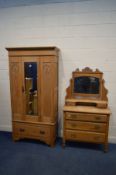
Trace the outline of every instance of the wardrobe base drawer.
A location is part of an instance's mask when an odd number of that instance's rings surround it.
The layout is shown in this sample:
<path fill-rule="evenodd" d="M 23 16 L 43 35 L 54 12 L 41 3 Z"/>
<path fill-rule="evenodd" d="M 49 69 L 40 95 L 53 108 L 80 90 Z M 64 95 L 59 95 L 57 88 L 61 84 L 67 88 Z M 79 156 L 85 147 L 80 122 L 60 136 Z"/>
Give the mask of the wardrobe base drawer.
<path fill-rule="evenodd" d="M 43 141 L 49 145 L 53 146 L 55 141 L 56 135 L 56 125 L 46 125 L 26 123 L 17 122 L 13 122 L 13 138 L 14 140 L 18 140 L 27 138 L 28 139 L 36 139 L 42 141 Z"/>

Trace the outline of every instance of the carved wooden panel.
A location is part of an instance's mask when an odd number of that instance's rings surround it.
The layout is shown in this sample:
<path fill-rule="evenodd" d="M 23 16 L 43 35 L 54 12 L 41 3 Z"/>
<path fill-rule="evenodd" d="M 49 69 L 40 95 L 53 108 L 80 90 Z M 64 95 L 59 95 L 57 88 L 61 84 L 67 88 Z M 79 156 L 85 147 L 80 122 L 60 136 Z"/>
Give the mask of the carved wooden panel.
<path fill-rule="evenodd" d="M 53 82 L 53 74 L 54 76 L 53 65 L 55 63 L 42 63 L 41 66 L 41 95 L 42 93 L 41 98 L 41 110 L 42 120 L 51 121 L 51 120 L 53 113 L 53 91 L 54 93 L 53 89 L 54 91 Z"/>
<path fill-rule="evenodd" d="M 21 79 L 22 75 L 22 67 L 20 62 L 11 62 L 10 65 L 10 75 L 11 79 L 10 84 L 11 82 L 12 97 L 11 95 L 12 99 L 12 109 L 14 116 L 15 114 L 15 120 L 16 118 L 19 119 L 21 114 L 22 114 L 22 106 L 23 108 L 22 103 L 22 77 Z"/>

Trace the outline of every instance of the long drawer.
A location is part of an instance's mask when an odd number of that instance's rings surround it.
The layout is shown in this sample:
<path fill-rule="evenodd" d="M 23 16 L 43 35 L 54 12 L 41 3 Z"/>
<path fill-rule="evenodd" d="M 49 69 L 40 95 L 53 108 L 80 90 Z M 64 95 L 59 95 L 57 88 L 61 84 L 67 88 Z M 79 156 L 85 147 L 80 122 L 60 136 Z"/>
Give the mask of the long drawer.
<path fill-rule="evenodd" d="M 78 131 L 66 130 L 65 133 L 65 138 L 68 140 L 82 141 L 93 142 L 98 143 L 96 142 L 101 143 L 103 143 L 105 139 L 105 135 L 106 134 L 102 133 L 86 132 L 88 131 L 84 132 L 86 131 Z"/>
<path fill-rule="evenodd" d="M 80 113 L 66 112 L 65 115 L 65 119 L 70 120 L 75 120 L 86 121 L 90 121 L 93 122 L 91 121 L 98 122 L 107 122 L 107 115 L 97 114 L 88 114 Z"/>
<path fill-rule="evenodd" d="M 106 124 L 104 123 L 96 123 L 90 122 L 78 121 L 74 121 L 66 120 L 65 124 L 65 128 L 68 129 L 76 130 L 74 129 L 79 130 L 92 131 L 101 132 L 105 132 L 106 130 Z"/>
<path fill-rule="evenodd" d="M 42 138 L 51 136 L 50 135 L 50 128 L 49 126 L 39 125 L 28 124 L 20 123 L 13 123 L 13 131 L 16 135 L 20 135 L 22 137 L 29 138 L 27 137 L 31 138 L 30 137 L 34 138 L 32 137 L 37 137 Z"/>

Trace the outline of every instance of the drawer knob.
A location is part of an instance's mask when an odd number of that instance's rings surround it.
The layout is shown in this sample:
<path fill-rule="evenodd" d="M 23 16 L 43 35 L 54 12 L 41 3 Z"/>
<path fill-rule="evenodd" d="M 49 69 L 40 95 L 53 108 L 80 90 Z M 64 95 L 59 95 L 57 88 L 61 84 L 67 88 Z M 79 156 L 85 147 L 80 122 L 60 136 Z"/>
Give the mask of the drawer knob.
<path fill-rule="evenodd" d="M 71 117 L 75 118 L 77 116 L 74 114 L 68 114 L 69 117 Z"/>
<path fill-rule="evenodd" d="M 101 118 L 98 116 L 95 117 L 96 120 L 100 120 Z"/>
<path fill-rule="evenodd" d="M 75 123 L 71 124 L 72 127 L 76 127 L 77 125 L 78 124 L 73 124 Z"/>
<path fill-rule="evenodd" d="M 40 131 L 40 134 L 45 134 L 45 131 Z"/>
<path fill-rule="evenodd" d="M 25 130 L 26 129 L 20 128 L 20 132 L 24 132 Z"/>
<path fill-rule="evenodd" d="M 99 125 L 95 125 L 95 127 L 94 128 L 98 130 L 100 129 L 100 126 Z"/>
<path fill-rule="evenodd" d="M 73 138 L 76 138 L 76 135 L 75 134 L 71 134 L 72 139 Z"/>
<path fill-rule="evenodd" d="M 98 141 L 100 140 L 100 136 L 95 136 L 94 139 Z"/>

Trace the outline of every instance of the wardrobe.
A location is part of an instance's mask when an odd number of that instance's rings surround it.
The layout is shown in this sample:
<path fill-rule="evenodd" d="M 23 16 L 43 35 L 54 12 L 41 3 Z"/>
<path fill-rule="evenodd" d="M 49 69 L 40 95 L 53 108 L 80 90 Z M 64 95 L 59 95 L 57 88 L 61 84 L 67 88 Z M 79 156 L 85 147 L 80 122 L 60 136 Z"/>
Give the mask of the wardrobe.
<path fill-rule="evenodd" d="M 13 131 L 12 133 L 14 141 L 21 139 L 36 139 L 46 143 L 51 146 L 54 146 L 57 132 L 57 126 L 58 104 L 58 61 L 59 49 L 55 47 L 31 47 L 25 48 L 7 48 L 9 57 L 10 84 L 11 95 L 12 117 L 12 127 Z"/>

